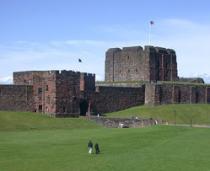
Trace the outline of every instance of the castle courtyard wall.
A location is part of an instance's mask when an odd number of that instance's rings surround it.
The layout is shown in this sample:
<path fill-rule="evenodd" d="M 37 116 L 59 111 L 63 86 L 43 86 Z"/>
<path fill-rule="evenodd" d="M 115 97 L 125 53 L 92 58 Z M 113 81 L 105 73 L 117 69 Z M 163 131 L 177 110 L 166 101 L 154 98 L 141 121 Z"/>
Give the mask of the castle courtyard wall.
<path fill-rule="evenodd" d="M 145 104 L 153 105 L 170 104 L 191 104 L 206 103 L 210 103 L 210 86 L 203 84 L 196 84 L 169 84 L 161 84 L 156 83 L 152 84 L 147 84 L 145 90 Z"/>
<path fill-rule="evenodd" d="M 32 86 L 22 85 L 0 85 L 0 110 L 19 111 L 34 111 L 34 104 L 33 106 L 34 101 L 33 96 L 33 88 Z"/>
<path fill-rule="evenodd" d="M 123 87 L 97 87 L 96 92 L 93 96 L 92 99 L 93 99 L 92 104 L 93 102 L 93 109 L 92 107 L 93 112 L 102 113 L 111 112 L 125 109 L 131 107 L 144 104 L 144 94 L 145 88 L 146 87 L 142 86 L 137 88 Z"/>

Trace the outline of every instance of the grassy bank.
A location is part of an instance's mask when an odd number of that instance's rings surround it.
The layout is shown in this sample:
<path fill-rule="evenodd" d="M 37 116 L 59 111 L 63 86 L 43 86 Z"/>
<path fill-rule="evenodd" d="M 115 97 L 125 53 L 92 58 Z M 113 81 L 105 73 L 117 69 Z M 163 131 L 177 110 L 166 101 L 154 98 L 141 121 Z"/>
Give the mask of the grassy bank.
<path fill-rule="evenodd" d="M 170 123 L 174 123 L 187 124 L 191 124 L 191 122 L 194 124 L 210 124 L 210 105 L 204 104 L 181 104 L 177 105 L 173 104 L 175 105 L 164 105 L 152 107 L 150 106 L 142 106 L 134 107 L 124 110 L 118 112 L 108 113 L 107 116 L 110 117 L 129 117 L 136 116 L 142 118 L 149 118 L 160 119 L 168 121 Z"/>
<path fill-rule="evenodd" d="M 91 128 L 95 128 L 100 127 L 97 125 L 93 122 L 88 121 L 84 118 L 54 118 L 44 115 L 35 113 L 27 112 L 16 112 L 0 111 L 0 131 L 4 131 L 21 130 L 34 130 L 53 129 L 78 129 Z"/>

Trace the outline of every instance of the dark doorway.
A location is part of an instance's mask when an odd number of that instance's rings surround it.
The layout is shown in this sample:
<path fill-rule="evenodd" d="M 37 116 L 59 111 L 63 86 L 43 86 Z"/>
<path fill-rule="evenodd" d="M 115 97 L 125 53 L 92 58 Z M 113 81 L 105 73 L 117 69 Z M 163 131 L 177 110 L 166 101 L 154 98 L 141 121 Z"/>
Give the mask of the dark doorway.
<path fill-rule="evenodd" d="M 81 116 L 85 116 L 87 111 L 88 111 L 88 101 L 84 99 L 81 99 L 80 102 L 79 106 L 80 104 L 80 114 Z"/>
<path fill-rule="evenodd" d="M 38 107 L 38 111 L 41 112 L 42 112 L 42 105 L 39 105 Z"/>
<path fill-rule="evenodd" d="M 195 103 L 198 103 L 199 101 L 199 94 L 196 90 L 195 99 Z"/>
<path fill-rule="evenodd" d="M 178 103 L 181 103 L 181 91 L 179 89 L 178 94 Z"/>

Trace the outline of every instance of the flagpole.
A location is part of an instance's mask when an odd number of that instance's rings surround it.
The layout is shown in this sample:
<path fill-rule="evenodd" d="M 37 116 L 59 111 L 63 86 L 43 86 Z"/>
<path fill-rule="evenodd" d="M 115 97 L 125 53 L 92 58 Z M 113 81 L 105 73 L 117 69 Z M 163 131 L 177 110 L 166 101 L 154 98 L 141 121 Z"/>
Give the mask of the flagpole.
<path fill-rule="evenodd" d="M 82 72 L 81 69 L 81 65 L 82 61 L 81 58 L 78 58 L 78 72 Z"/>
<path fill-rule="evenodd" d="M 148 42 L 150 46 L 151 44 L 151 36 L 152 26 L 154 23 L 154 21 L 150 21 L 149 24 L 149 29 Z"/>
<path fill-rule="evenodd" d="M 151 45 L 151 23 L 149 23 L 149 31 L 148 40 L 148 44 Z"/>

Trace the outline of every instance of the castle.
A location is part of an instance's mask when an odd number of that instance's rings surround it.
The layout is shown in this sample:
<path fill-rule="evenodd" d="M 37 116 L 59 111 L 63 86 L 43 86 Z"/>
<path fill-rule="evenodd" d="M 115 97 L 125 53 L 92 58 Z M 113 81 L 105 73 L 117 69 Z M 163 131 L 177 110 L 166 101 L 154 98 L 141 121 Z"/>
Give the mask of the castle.
<path fill-rule="evenodd" d="M 94 114 L 110 112 L 125 109 L 129 107 L 140 105 L 152 105 L 190 103 L 210 103 L 210 85 L 205 84 L 202 78 L 178 78 L 176 55 L 175 51 L 171 49 L 149 46 L 142 47 L 138 46 L 137 47 L 111 48 L 106 52 L 105 69 L 105 82 L 95 82 L 95 75 L 93 74 L 70 71 L 58 71 L 54 70 L 50 71 L 35 71 L 13 72 L 13 85 L 0 85 L 0 110 L 28 111 L 39 112 L 58 117 L 63 117 L 85 115 L 90 112 Z"/>

